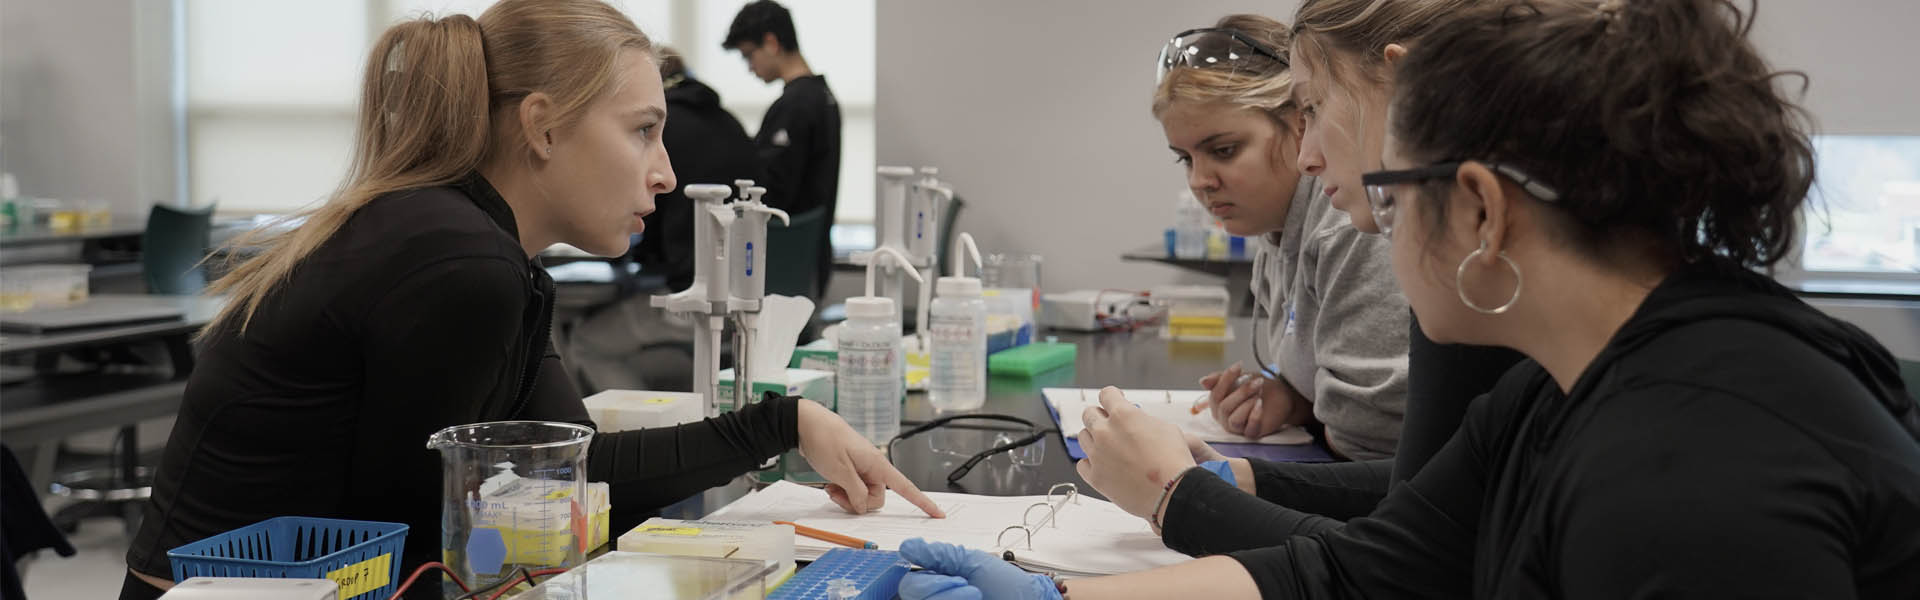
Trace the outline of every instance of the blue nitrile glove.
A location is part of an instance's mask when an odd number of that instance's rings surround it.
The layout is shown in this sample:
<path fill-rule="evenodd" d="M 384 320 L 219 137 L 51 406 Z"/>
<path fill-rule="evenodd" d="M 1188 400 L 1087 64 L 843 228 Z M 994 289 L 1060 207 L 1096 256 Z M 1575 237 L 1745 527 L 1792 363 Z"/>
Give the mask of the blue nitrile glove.
<path fill-rule="evenodd" d="M 913 538 L 902 543 L 899 550 L 901 557 L 925 570 L 908 573 L 901 582 L 898 595 L 904 600 L 1062 600 L 1054 585 L 1046 576 L 1029 573 L 989 553 L 941 542 L 928 542 L 920 538 Z"/>
<path fill-rule="evenodd" d="M 1232 470 L 1231 465 L 1228 461 L 1222 460 L 1214 460 L 1200 463 L 1200 467 L 1215 474 L 1231 486 L 1237 486 L 1237 479 Z"/>

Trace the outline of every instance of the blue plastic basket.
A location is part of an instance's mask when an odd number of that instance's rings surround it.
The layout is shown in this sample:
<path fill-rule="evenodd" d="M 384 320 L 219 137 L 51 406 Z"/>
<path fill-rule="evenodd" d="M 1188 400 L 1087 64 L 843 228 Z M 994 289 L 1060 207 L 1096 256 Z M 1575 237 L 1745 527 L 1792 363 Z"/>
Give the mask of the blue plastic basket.
<path fill-rule="evenodd" d="M 196 576 L 229 577 L 331 579 L 340 584 L 342 600 L 383 600 L 395 590 L 402 571 L 400 563 L 408 526 L 394 523 L 301 517 L 278 517 L 187 544 L 168 551 L 176 583 Z"/>

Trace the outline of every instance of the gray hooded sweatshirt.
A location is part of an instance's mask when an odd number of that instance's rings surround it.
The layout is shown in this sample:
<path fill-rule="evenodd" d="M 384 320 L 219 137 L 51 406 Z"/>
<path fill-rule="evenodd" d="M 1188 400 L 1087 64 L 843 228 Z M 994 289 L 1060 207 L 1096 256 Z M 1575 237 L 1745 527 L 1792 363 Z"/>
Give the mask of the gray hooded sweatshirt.
<path fill-rule="evenodd" d="M 1301 177 L 1283 231 L 1257 238 L 1251 287 L 1256 301 L 1258 346 L 1288 384 L 1312 403 L 1314 417 L 1326 426 L 1329 445 L 1349 459 L 1362 460 L 1393 456 L 1400 433 L 1407 394 L 1409 307 L 1392 274 L 1387 237 L 1364 233 L 1353 228 L 1347 215 L 1322 198 L 1322 187 L 1317 177 Z"/>

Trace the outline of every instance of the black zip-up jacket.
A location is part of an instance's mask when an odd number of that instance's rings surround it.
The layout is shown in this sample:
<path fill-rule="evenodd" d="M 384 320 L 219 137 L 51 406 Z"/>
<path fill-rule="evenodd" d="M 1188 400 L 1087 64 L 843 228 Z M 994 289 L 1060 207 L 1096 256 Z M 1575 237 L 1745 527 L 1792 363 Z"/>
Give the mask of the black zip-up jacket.
<path fill-rule="evenodd" d="M 201 354 L 164 455 L 144 522 L 128 552 L 128 565 L 141 573 L 170 578 L 168 549 L 275 516 L 307 516 L 397 522 L 409 525 L 402 573 L 439 556 L 442 470 L 438 453 L 424 447 L 429 435 L 449 425 L 502 420 L 550 420 L 591 425 L 580 397 L 550 347 L 553 282 L 522 250 L 511 208 L 484 179 L 475 174 L 454 185 L 395 193 L 369 202 L 269 295 L 241 337 L 229 329 L 213 332 Z M 595 435 L 589 450 L 589 480 L 611 482 L 616 507 L 660 507 L 722 483 L 797 445 L 797 403 L 782 398 L 681 427 Z"/>
<path fill-rule="evenodd" d="M 1472 401 L 1489 391 L 1506 371 L 1525 357 L 1506 348 L 1434 343 L 1426 337 L 1416 318 L 1410 322 L 1408 398 L 1400 437 L 1394 457 L 1359 461 L 1316 463 L 1277 462 L 1249 459 L 1259 497 L 1236 493 L 1213 495 L 1201 493 L 1211 488 L 1178 488 L 1169 502 L 1162 537 L 1170 549 L 1197 556 L 1266 547 L 1283 543 L 1291 536 L 1326 532 L 1344 526 L 1345 521 L 1372 513 L 1393 485 L 1413 478 L 1457 431 Z"/>
<path fill-rule="evenodd" d="M 1565 394 L 1540 365 L 1527 360 L 1509 372 L 1489 395 L 1474 402 L 1459 432 L 1411 481 L 1395 486 L 1375 512 L 1335 530 L 1291 538 L 1278 546 L 1229 553 L 1249 570 L 1266 598 L 1439 597 L 1524 598 L 1758 597 L 1777 598 L 1920 598 L 1920 417 L 1889 353 L 1862 331 L 1810 308 L 1773 281 L 1724 262 L 1711 261 L 1678 271 L 1654 290 Z M 1203 471 L 1191 471 L 1180 487 L 1195 486 L 1195 499 L 1238 492 Z M 1168 527 L 1183 513 L 1169 511 Z"/>

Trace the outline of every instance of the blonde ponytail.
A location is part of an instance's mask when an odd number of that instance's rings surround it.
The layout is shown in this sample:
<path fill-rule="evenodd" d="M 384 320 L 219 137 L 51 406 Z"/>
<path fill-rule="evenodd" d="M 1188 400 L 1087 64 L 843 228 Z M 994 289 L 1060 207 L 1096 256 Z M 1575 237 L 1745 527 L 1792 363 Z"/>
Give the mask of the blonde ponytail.
<path fill-rule="evenodd" d="M 478 21 L 465 15 L 410 20 L 387 29 L 370 50 L 363 77 L 353 157 L 341 187 L 323 205 L 293 217 L 297 228 L 244 235 L 231 242 L 233 248 L 265 248 L 210 285 L 207 293 L 230 295 L 229 302 L 202 335 L 232 325 L 241 335 L 265 299 L 359 210 L 376 198 L 399 191 L 451 184 L 480 168 L 494 153 L 525 151 L 514 115 L 521 99 L 537 91 L 552 95 L 559 109 L 553 127 L 576 121 L 593 99 L 617 85 L 614 69 L 619 52 L 630 48 L 651 54 L 651 41 L 619 11 L 598 0 L 503 0 L 487 10 Z"/>

